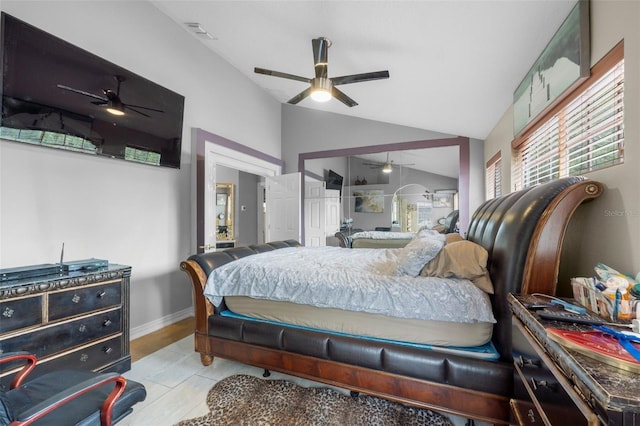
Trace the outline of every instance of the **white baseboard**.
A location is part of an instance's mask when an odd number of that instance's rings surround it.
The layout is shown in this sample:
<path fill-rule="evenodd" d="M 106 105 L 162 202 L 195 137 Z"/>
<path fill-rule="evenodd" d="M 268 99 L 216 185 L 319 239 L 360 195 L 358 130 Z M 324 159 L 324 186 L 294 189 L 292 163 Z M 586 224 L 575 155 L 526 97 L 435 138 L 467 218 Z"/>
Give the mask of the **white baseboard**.
<path fill-rule="evenodd" d="M 190 307 L 142 325 L 130 329 L 130 341 L 153 332 L 184 319 L 193 316 L 193 308 Z"/>

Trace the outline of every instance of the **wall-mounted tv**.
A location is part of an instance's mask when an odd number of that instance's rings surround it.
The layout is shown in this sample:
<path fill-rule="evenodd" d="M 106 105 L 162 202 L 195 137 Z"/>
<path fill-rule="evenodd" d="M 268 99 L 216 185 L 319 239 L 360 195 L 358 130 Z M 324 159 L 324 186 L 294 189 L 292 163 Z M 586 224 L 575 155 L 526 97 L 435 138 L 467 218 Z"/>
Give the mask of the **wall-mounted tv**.
<path fill-rule="evenodd" d="M 0 139 L 20 142 L 161 166 L 180 168 L 180 163 L 184 102 L 184 97 L 7 14 L 2 12 L 1 52 L 2 66 L 1 80 L 2 104 Z"/>
<path fill-rule="evenodd" d="M 326 189 L 336 189 L 340 190 L 342 189 L 343 181 L 343 176 L 342 176 L 334 171 L 333 170 L 329 170 L 327 174 L 326 181 Z"/>

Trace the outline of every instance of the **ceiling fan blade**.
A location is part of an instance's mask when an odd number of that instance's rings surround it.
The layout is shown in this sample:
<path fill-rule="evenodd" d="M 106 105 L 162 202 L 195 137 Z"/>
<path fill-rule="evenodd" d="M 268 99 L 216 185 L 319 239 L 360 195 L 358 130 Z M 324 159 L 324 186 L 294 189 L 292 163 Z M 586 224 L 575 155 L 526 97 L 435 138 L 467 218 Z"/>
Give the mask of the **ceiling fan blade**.
<path fill-rule="evenodd" d="M 274 71 L 261 68 L 255 66 L 254 71 L 255 73 L 267 75 L 277 77 L 294 80 L 309 83 L 311 83 L 311 79 L 291 74 Z"/>
<path fill-rule="evenodd" d="M 312 89 L 313 88 L 309 87 L 292 98 L 287 102 L 290 104 L 296 104 L 298 103 L 307 97 L 311 94 Z"/>
<path fill-rule="evenodd" d="M 57 87 L 61 89 L 69 91 L 80 94 L 86 96 L 101 100 L 101 101 L 106 102 L 109 100 L 105 98 L 94 94 L 77 89 L 72 88 L 64 85 L 58 84 Z"/>
<path fill-rule="evenodd" d="M 164 111 L 162 110 L 152 108 L 138 105 L 126 104 L 125 102 L 124 106 L 127 108 L 133 109 L 134 108 L 139 108 L 151 111 L 162 113 L 164 113 Z"/>
<path fill-rule="evenodd" d="M 106 101 L 95 101 L 91 102 L 92 104 L 100 106 L 108 104 L 108 101 L 104 100 Z"/>
<path fill-rule="evenodd" d="M 124 108 L 130 110 L 139 114 L 146 117 L 150 117 L 149 115 L 143 112 L 136 109 L 137 108 L 131 108 L 133 107 L 129 105 L 125 105 Z M 153 110 L 156 111 L 158 110 Z"/>
<path fill-rule="evenodd" d="M 375 80 L 384 79 L 389 78 L 389 72 L 385 70 L 386 71 L 381 71 L 350 75 L 331 78 L 334 85 L 340 85 L 361 82 Z"/>
<path fill-rule="evenodd" d="M 312 44 L 314 60 L 315 76 L 317 78 L 328 78 L 328 48 L 330 45 L 330 41 L 323 37 L 312 40 Z"/>
<path fill-rule="evenodd" d="M 332 87 L 331 92 L 332 96 L 346 105 L 350 107 L 356 106 L 359 104 L 356 102 L 344 93 L 338 89 L 334 87 Z"/>

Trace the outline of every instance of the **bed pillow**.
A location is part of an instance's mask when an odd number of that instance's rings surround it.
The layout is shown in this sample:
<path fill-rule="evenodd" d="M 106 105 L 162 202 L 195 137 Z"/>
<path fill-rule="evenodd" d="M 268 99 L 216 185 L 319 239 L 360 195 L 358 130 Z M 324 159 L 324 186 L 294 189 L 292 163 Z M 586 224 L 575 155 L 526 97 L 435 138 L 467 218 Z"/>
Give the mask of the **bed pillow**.
<path fill-rule="evenodd" d="M 446 235 L 445 233 L 446 244 L 449 244 L 453 242 L 459 241 L 463 241 L 464 239 L 460 234 L 456 233 L 447 233 Z"/>
<path fill-rule="evenodd" d="M 445 236 L 432 230 L 425 230 L 417 233 L 406 246 L 400 248 L 398 254 L 397 273 L 400 275 L 418 276 L 426 264 L 437 256 L 445 244 Z"/>
<path fill-rule="evenodd" d="M 434 259 L 427 263 L 420 273 L 421 276 L 453 277 L 471 280 L 478 288 L 492 295 L 495 292 L 486 267 L 488 258 L 488 252 L 481 246 L 468 240 L 461 240 L 446 244 L 439 254 Z"/>

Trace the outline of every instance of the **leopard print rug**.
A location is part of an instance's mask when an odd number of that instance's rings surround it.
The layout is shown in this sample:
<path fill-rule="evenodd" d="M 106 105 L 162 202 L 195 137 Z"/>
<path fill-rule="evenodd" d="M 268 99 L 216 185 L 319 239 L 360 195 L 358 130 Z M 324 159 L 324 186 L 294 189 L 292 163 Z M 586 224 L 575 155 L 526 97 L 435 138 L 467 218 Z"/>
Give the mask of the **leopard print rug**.
<path fill-rule="evenodd" d="M 207 426 L 240 425 L 289 426 L 332 425 L 341 426 L 372 425 L 387 426 L 394 425 L 411 426 L 415 425 L 444 426 L 454 426 L 447 417 L 429 410 L 416 408 L 365 395 L 352 397 L 325 387 L 303 387 L 285 380 L 267 380 L 247 375 L 236 375 L 224 379 L 214 385 L 206 399 L 211 413 L 204 416 L 180 422 L 174 426 Z"/>

